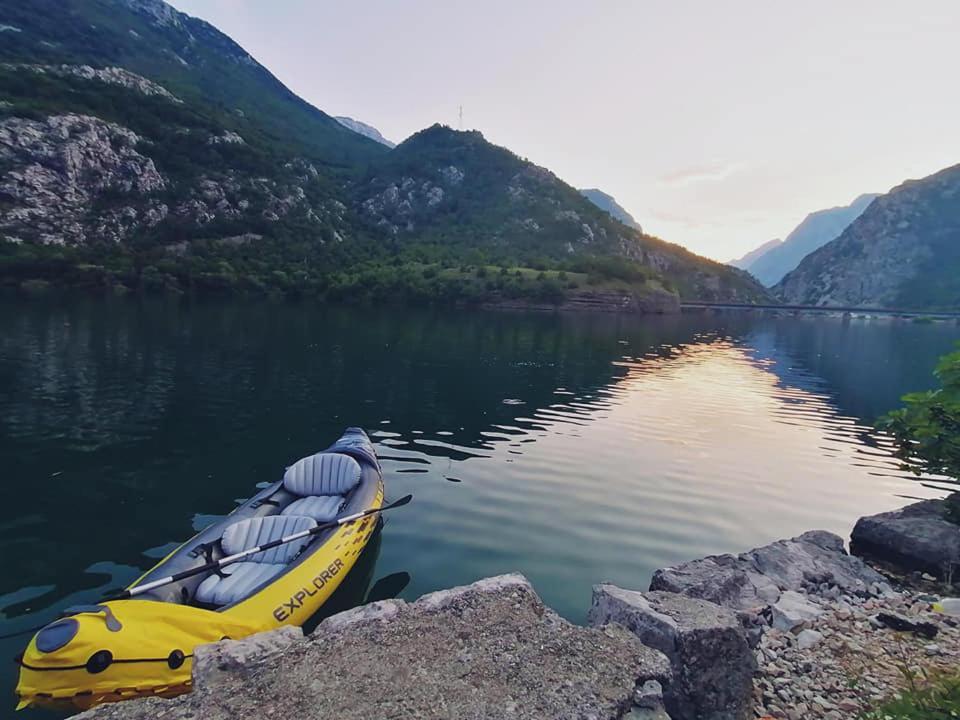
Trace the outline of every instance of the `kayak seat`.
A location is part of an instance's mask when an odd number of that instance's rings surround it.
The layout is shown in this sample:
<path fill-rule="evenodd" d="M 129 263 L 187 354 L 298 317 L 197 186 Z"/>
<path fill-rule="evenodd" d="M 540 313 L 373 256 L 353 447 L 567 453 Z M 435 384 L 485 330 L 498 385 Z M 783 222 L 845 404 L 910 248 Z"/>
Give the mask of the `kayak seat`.
<path fill-rule="evenodd" d="M 237 562 L 224 569 L 225 578 L 214 575 L 206 579 L 197 589 L 196 596 L 198 602 L 213 606 L 221 606 L 231 604 L 249 596 L 254 589 L 267 582 L 282 571 L 287 565 L 277 564 L 246 562 Z"/>
<path fill-rule="evenodd" d="M 290 542 L 255 554 L 223 569 L 222 575 L 212 575 L 204 580 L 196 590 L 196 599 L 202 603 L 218 606 L 230 604 L 246 598 L 257 588 L 279 574 L 313 538 L 307 537 L 301 540 Z M 220 542 L 225 555 L 233 555 L 283 537 L 315 527 L 317 523 L 307 516 L 280 515 L 246 519 L 227 526 L 222 535 Z"/>
<path fill-rule="evenodd" d="M 346 496 L 360 481 L 361 469 L 356 460 L 348 455 L 336 453 L 319 453 L 299 460 L 287 469 L 283 481 L 284 489 L 300 497 L 282 510 L 281 515 L 293 515 L 310 517 L 318 523 L 330 522 L 335 519 L 346 500 Z"/>
<path fill-rule="evenodd" d="M 361 472 L 359 464 L 350 456 L 337 453 L 319 453 L 300 459 L 288 468 L 284 474 L 283 483 L 286 490 L 300 496 L 345 495 L 359 483 Z"/>
<path fill-rule="evenodd" d="M 324 496 L 314 496 L 304 497 L 294 501 L 282 511 L 282 515 L 294 515 L 310 517 L 318 523 L 329 522 L 336 519 L 345 501 L 345 497 L 338 495 L 328 495 Z"/>

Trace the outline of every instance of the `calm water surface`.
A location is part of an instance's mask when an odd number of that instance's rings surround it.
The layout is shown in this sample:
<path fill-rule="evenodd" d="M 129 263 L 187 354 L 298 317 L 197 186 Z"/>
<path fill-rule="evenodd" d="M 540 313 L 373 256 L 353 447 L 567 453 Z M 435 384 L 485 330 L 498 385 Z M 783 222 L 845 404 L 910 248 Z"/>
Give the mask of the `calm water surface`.
<path fill-rule="evenodd" d="M 655 568 L 710 553 L 739 551 L 815 527 L 848 535 L 856 517 L 902 505 L 905 498 L 937 496 L 937 484 L 904 477 L 869 424 L 907 391 L 931 386 L 934 361 L 960 337 L 957 325 L 819 318 L 762 318 L 740 313 L 653 318 L 317 308 L 307 305 L 80 300 L 27 302 L 0 300 L 0 464 L 6 501 L 0 504 L 0 634 L 49 621 L 64 605 L 92 602 L 140 574 L 172 547 L 250 494 L 255 483 L 279 479 L 287 463 L 330 444 L 348 424 L 367 428 L 384 463 L 390 498 L 414 492 L 416 502 L 393 515 L 354 581 L 337 601 L 343 605 L 396 594 L 406 598 L 510 570 L 526 573 L 549 605 L 574 621 L 584 621 L 592 584 L 604 580 L 643 589 Z M 12 657 L 27 639 L 0 641 L 0 656 Z M 14 667 L 3 665 L 0 683 L 8 694 L 14 682 Z"/>

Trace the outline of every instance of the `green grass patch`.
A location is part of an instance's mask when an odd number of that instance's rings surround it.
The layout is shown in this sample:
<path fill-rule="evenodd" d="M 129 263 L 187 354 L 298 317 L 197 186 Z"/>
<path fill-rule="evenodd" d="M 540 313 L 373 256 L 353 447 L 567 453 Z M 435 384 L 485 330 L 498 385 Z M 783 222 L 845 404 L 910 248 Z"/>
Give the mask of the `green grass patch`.
<path fill-rule="evenodd" d="M 862 720 L 954 720 L 960 717 L 960 675 L 936 678 L 924 685 L 919 685 L 914 678 L 909 678 L 911 686 L 897 698 L 886 703 L 876 710 L 862 716 Z"/>

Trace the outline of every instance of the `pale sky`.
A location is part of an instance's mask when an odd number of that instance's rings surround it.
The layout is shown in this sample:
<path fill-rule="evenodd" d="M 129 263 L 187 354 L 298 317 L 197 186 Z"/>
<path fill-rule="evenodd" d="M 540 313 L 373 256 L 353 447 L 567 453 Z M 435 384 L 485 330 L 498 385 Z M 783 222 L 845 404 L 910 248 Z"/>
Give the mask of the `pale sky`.
<path fill-rule="evenodd" d="M 842 204 L 865 192 L 883 192 L 900 183 L 960 162 L 960 0 L 484 0 L 364 0 L 358 3 L 320 0 L 172 0 L 176 8 L 209 21 L 235 39 L 291 89 L 327 113 L 350 116 L 373 125 L 394 142 L 438 121 L 457 127 L 459 104 L 464 107 L 464 126 L 549 169 L 575 187 L 597 187 L 613 195 L 648 231 L 716 259 L 728 260 L 772 238 L 783 237 L 811 211 Z"/>

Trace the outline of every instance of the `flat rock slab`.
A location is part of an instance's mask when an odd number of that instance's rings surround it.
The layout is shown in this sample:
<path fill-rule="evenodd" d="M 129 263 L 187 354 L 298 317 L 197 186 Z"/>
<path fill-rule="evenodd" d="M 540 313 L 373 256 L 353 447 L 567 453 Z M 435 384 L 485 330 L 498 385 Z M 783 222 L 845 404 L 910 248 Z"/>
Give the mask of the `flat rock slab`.
<path fill-rule="evenodd" d="M 960 576 L 960 526 L 946 520 L 946 500 L 928 500 L 912 504 L 898 510 L 860 518 L 854 528 L 851 538 L 851 548 L 856 553 L 888 562 L 908 571 L 926 571 L 941 577 L 951 575 Z"/>
<path fill-rule="evenodd" d="M 776 603 L 771 606 L 771 623 L 774 628 L 783 631 L 792 631 L 812 622 L 825 612 L 822 607 L 810 601 L 808 597 L 794 591 L 784 591 Z"/>
<path fill-rule="evenodd" d="M 434 593 L 410 604 L 394 599 L 338 614 L 324 621 L 310 637 L 300 640 L 291 635 L 251 639 L 265 649 L 263 657 L 245 647 L 246 640 L 199 647 L 193 693 L 169 700 L 153 698 L 97 707 L 79 717 L 86 719 L 165 720 L 229 720 L 246 717 L 296 718 L 300 720 L 339 718 L 445 718 L 468 720 L 492 718 L 622 718 L 633 710 L 635 692 L 649 680 L 667 681 L 670 675 L 669 660 L 620 627 L 584 628 L 572 625 L 545 607 L 525 578 L 509 574 L 457 589 Z"/>
<path fill-rule="evenodd" d="M 637 592 L 605 584 L 594 587 L 592 606 L 588 616 L 590 625 L 597 627 L 615 623 L 627 628 L 645 644 L 662 651 L 671 661 L 672 677 L 665 690 L 666 709 L 674 720 L 738 720 L 752 716 L 752 680 L 757 662 L 736 614 L 731 610 L 707 601 L 667 592 Z"/>
<path fill-rule="evenodd" d="M 777 602 L 784 591 L 815 592 L 823 585 L 836 587 L 842 593 L 860 596 L 875 596 L 891 591 L 885 578 L 856 557 L 846 554 L 841 537 L 825 531 L 811 531 L 792 539 L 779 541 L 735 556 L 729 554 L 709 557 L 655 571 L 649 589 L 679 593 L 692 597 L 704 599 L 738 611 L 754 611 Z"/>

